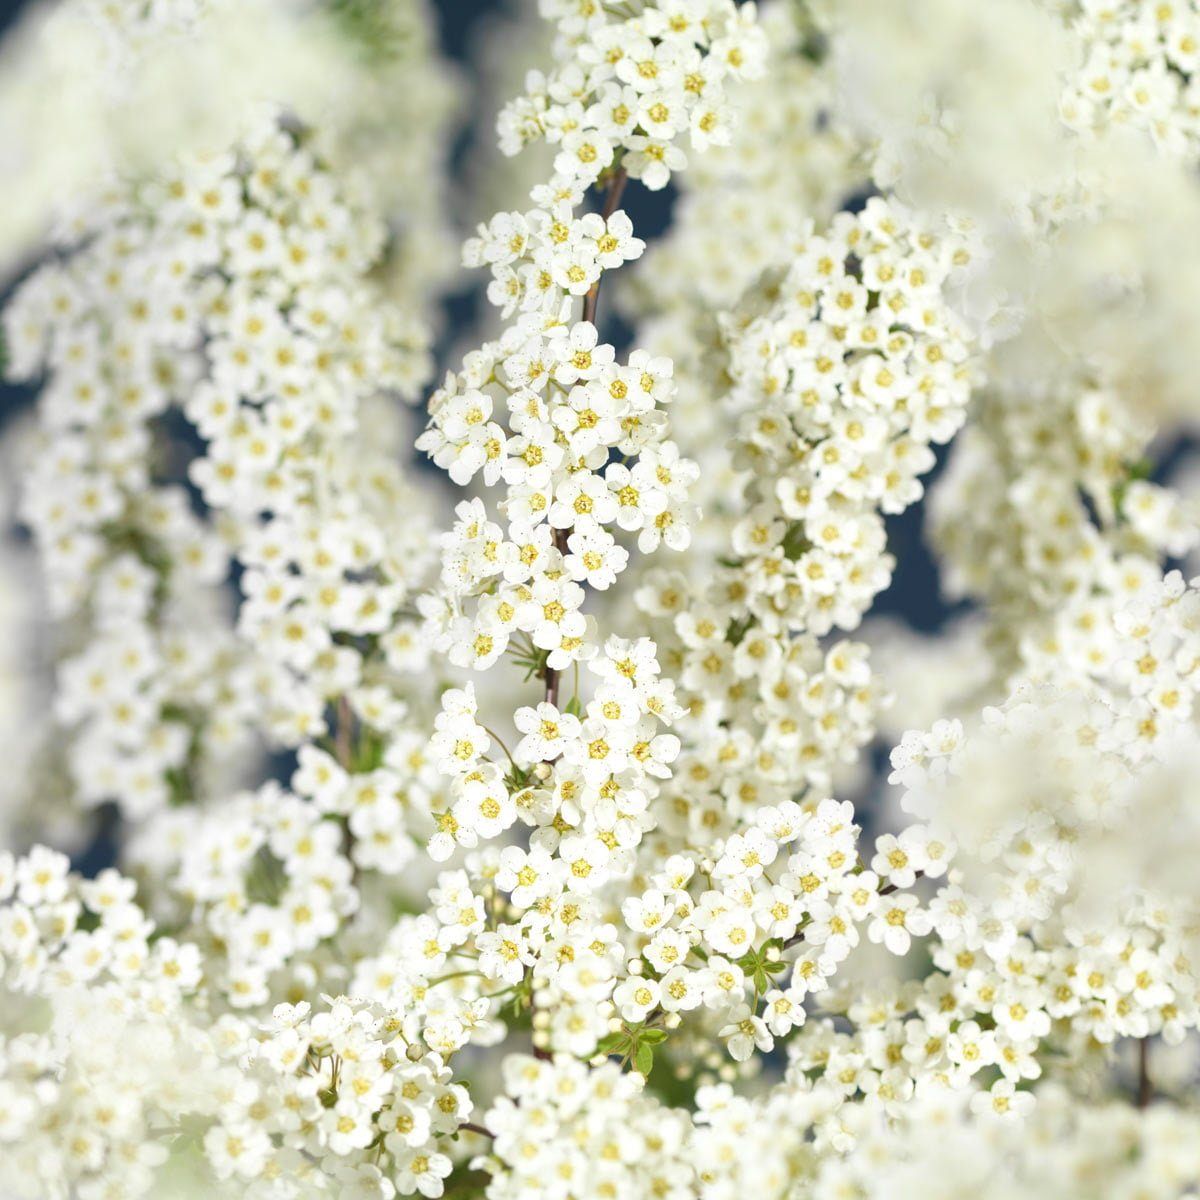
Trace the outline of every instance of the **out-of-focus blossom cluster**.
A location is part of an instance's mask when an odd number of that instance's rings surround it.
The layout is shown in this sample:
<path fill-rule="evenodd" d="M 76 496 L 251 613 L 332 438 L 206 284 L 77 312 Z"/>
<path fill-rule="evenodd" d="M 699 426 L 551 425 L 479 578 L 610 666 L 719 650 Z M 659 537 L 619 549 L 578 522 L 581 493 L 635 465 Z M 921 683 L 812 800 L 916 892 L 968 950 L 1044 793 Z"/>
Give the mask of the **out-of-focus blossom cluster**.
<path fill-rule="evenodd" d="M 431 12 L 423 0 L 68 0 L 59 4 L 40 0 L 26 6 L 0 48 L 0 166 L 10 191 L 0 224 L 0 274 L 7 276 L 32 254 L 67 198 L 90 193 L 101 176 L 156 173 L 176 154 L 228 148 L 240 134 L 248 114 L 263 103 L 282 104 L 310 129 L 322 152 L 341 169 L 356 169 L 382 215 L 394 222 L 393 272 L 396 284 L 418 294 L 453 271 L 453 240 L 445 219 L 443 185 L 447 123 L 456 102 L 452 82 L 432 54 Z"/>
<path fill-rule="evenodd" d="M 424 367 L 424 331 L 374 295 L 362 277 L 378 256 L 384 229 L 344 198 L 299 135 L 268 115 L 229 153 L 182 164 L 178 171 L 129 194 L 115 189 L 74 242 L 21 286 L 6 321 L 13 375 L 48 374 L 40 408 L 43 442 L 30 470 L 21 510 L 42 547 L 53 613 L 83 618 L 91 637 L 61 662 L 59 720 L 77 730 L 72 769 L 85 801 L 119 800 L 132 815 L 144 815 L 191 786 L 205 759 L 236 748 L 257 725 L 288 745 L 322 730 L 325 698 L 364 684 L 354 651 L 333 638 L 384 634 L 404 597 L 403 574 L 421 566 L 403 525 L 387 536 L 371 525 L 396 503 L 404 485 L 392 465 L 365 457 L 353 446 L 360 402 L 382 387 L 411 393 Z M 206 445 L 181 478 L 172 481 L 164 414 L 178 406 Z M 237 640 L 213 591 L 227 575 L 231 555 L 244 569 Z M 197 517 L 184 486 L 189 479 L 220 523 Z"/>

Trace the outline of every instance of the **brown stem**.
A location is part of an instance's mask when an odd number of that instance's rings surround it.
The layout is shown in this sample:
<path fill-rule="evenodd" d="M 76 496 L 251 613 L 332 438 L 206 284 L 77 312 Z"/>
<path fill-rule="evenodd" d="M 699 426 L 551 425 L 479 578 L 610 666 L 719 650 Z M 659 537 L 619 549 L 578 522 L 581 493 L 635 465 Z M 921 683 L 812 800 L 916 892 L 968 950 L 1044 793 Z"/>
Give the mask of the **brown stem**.
<path fill-rule="evenodd" d="M 545 702 L 552 705 L 557 706 L 559 697 L 560 671 L 547 666 L 544 674 L 545 686 Z M 568 536 L 568 530 L 555 530 L 553 539 L 556 549 L 565 557 L 568 552 L 567 540 Z"/>
<path fill-rule="evenodd" d="M 349 770 L 352 758 L 351 739 L 352 714 L 349 700 L 344 695 L 336 702 L 336 726 L 334 750 L 337 761 L 344 769 Z"/>
<path fill-rule="evenodd" d="M 1138 1070 L 1137 1103 L 1138 1108 L 1143 1109 L 1148 1108 L 1153 1098 L 1153 1086 L 1149 1071 L 1149 1065 L 1148 1038 L 1140 1038 L 1138 1042 Z"/>
<path fill-rule="evenodd" d="M 900 890 L 897 884 L 889 884 L 879 889 L 878 894 L 881 896 L 890 895 Z M 924 871 L 917 871 L 915 874 L 915 879 L 918 880 L 924 877 Z"/>
<path fill-rule="evenodd" d="M 628 178 L 627 173 L 623 167 L 618 167 L 610 178 L 601 213 L 605 221 L 615 212 Z M 560 672 L 547 666 L 544 673 L 545 693 L 545 702 L 557 707 L 560 687 Z M 599 296 L 599 278 L 584 297 L 582 320 L 594 324 Z M 563 556 L 567 555 L 569 530 L 554 530 L 554 545 Z M 545 1061 L 552 1058 L 551 1052 L 535 1045 L 532 1052 L 537 1059 Z M 531 1003 L 531 1013 L 536 1016 L 536 1007 Z"/>
<path fill-rule="evenodd" d="M 618 166 L 611 176 L 601 212 L 602 218 L 606 221 L 616 210 L 629 177 L 624 167 Z M 545 702 L 557 706 L 559 694 L 560 674 L 558 670 L 547 667 L 544 674 L 545 688 Z M 586 294 L 583 305 L 582 320 L 594 324 L 597 310 L 600 281 L 599 277 Z M 554 545 L 564 557 L 568 552 L 567 542 L 569 530 L 554 530 Z"/>
<path fill-rule="evenodd" d="M 627 171 L 620 165 L 611 177 L 601 212 L 602 218 L 606 221 L 616 210 L 628 179 Z M 594 324 L 600 285 L 600 278 L 597 279 L 585 296 L 583 307 L 582 320 Z"/>
<path fill-rule="evenodd" d="M 471 1122 L 463 1122 L 458 1129 L 473 1132 L 494 1140 L 495 1135 L 484 1126 Z"/>
<path fill-rule="evenodd" d="M 340 766 L 349 773 L 353 767 L 353 715 L 350 703 L 346 696 L 340 696 L 336 702 L 335 710 L 334 755 Z M 342 824 L 342 853 L 352 864 L 352 885 L 357 886 L 361 877 L 361 868 L 353 860 L 354 838 L 347 819 Z"/>

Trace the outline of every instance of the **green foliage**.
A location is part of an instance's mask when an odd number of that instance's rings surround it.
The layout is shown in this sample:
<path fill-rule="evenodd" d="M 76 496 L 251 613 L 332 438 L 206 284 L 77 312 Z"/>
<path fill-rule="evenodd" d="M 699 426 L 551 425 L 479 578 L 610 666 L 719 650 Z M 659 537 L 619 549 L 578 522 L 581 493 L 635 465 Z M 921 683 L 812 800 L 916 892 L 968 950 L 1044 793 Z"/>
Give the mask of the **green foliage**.
<path fill-rule="evenodd" d="M 378 63 L 400 58 L 413 36 L 412 24 L 406 18 L 401 7 L 392 0 L 329 0 L 328 9 L 348 39 L 360 46 L 365 57 Z"/>
<path fill-rule="evenodd" d="M 756 1000 L 770 988 L 773 976 L 783 972 L 788 968 L 789 964 L 778 956 L 782 948 L 782 939 L 775 938 L 768 941 L 759 950 L 749 952 L 737 962 L 754 985 Z"/>
<path fill-rule="evenodd" d="M 1113 486 L 1111 495 L 1114 510 L 1117 516 L 1118 521 L 1126 521 L 1127 517 L 1124 511 L 1124 505 L 1129 485 L 1134 482 L 1148 480 L 1152 477 L 1156 465 L 1146 457 L 1133 462 L 1127 466 L 1125 478 Z"/>
<path fill-rule="evenodd" d="M 642 1041 L 637 1047 L 633 1057 L 633 1063 L 636 1070 L 644 1076 L 648 1077 L 652 1069 L 654 1053 L 652 1045 L 646 1041 Z"/>
<path fill-rule="evenodd" d="M 794 521 L 789 526 L 785 533 L 782 544 L 785 557 L 791 561 L 796 561 L 805 553 L 812 548 L 812 543 L 806 536 L 803 523 L 799 521 Z"/>
<path fill-rule="evenodd" d="M 731 620 L 726 632 L 726 639 L 730 644 L 737 646 L 754 623 L 754 619 L 751 615 L 739 620 Z"/>
<path fill-rule="evenodd" d="M 620 1055 L 623 1064 L 632 1063 L 633 1068 L 648 1078 L 654 1065 L 654 1047 L 667 1041 L 667 1031 L 659 1026 L 648 1026 L 644 1024 L 624 1024 L 621 1029 L 602 1038 L 596 1047 L 596 1053 L 607 1056 Z"/>
<path fill-rule="evenodd" d="M 534 677 L 545 678 L 549 652 L 536 647 L 527 636 L 511 641 L 508 652 L 515 665 L 524 669 L 524 682 Z"/>

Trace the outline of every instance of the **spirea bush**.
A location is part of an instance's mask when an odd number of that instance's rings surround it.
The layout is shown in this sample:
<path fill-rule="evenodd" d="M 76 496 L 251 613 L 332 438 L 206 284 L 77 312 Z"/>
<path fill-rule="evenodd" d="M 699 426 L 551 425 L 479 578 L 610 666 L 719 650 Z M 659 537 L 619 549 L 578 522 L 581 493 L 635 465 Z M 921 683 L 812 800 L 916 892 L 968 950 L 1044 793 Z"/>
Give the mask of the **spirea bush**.
<path fill-rule="evenodd" d="M 6 760 L 0 881 L 0 1192 L 20 1199 L 485 1197 L 489 1200 L 956 1200 L 963 1197 L 1166 1200 L 1200 1195 L 1200 748 L 1194 699 L 1200 688 L 1199 484 L 1192 451 L 1200 366 L 1200 8 L 1195 0 L 763 0 L 537 0 L 495 19 L 455 67 L 439 54 L 434 30 L 472 15 L 455 0 L 252 0 L 66 0 L 10 35 L 0 114 L 55 113 L 52 147 L 12 128 L 13 175 L 25 198 L 6 232 L 5 370 L 35 401 L 6 426 L 0 737 Z"/>

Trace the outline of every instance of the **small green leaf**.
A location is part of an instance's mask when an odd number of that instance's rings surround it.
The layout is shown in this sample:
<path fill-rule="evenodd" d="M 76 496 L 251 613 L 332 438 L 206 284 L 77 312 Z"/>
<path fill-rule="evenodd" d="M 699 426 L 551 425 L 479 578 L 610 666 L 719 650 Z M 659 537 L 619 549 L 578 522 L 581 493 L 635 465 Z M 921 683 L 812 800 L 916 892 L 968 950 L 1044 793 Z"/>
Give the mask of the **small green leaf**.
<path fill-rule="evenodd" d="M 644 1040 L 638 1047 L 634 1057 L 633 1064 L 635 1069 L 644 1076 L 649 1076 L 653 1065 L 653 1046 Z"/>
<path fill-rule="evenodd" d="M 800 521 L 794 521 L 788 528 L 783 538 L 782 545 L 785 557 L 791 561 L 796 561 L 812 548 L 812 543 L 807 537 L 804 523 Z"/>
<path fill-rule="evenodd" d="M 726 639 L 731 645 L 737 646 L 754 623 L 754 617 L 748 616 L 739 621 L 735 619 L 731 620 L 726 632 Z"/>
<path fill-rule="evenodd" d="M 639 1036 L 639 1041 L 653 1045 L 665 1041 L 668 1035 L 664 1029 L 656 1028 L 644 1029 Z"/>
<path fill-rule="evenodd" d="M 608 1035 L 601 1039 L 596 1048 L 596 1053 L 607 1055 L 619 1052 L 627 1045 L 628 1036 L 623 1030 Z"/>

